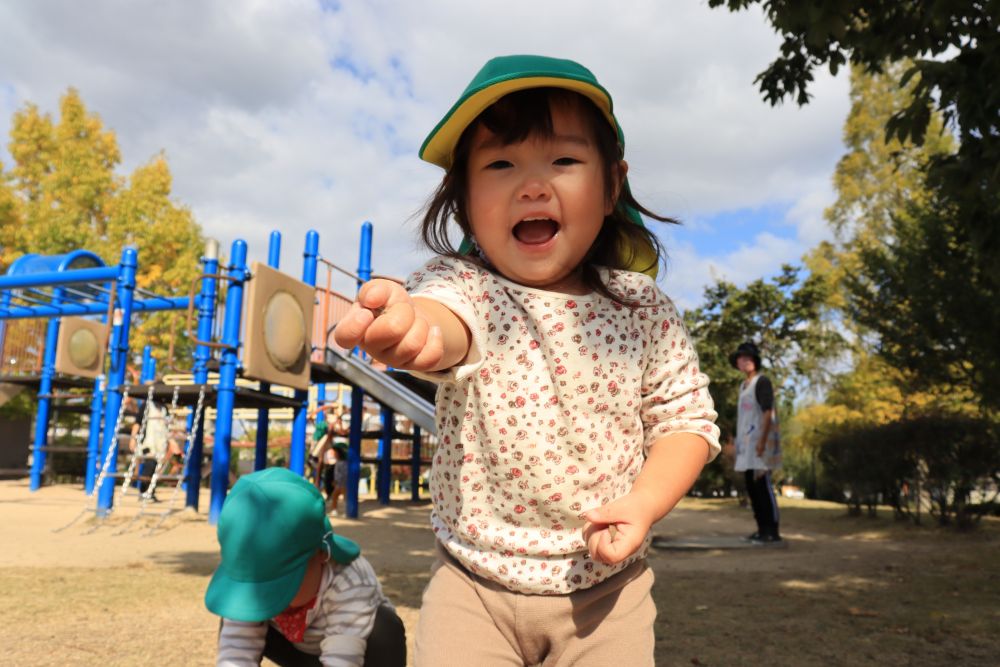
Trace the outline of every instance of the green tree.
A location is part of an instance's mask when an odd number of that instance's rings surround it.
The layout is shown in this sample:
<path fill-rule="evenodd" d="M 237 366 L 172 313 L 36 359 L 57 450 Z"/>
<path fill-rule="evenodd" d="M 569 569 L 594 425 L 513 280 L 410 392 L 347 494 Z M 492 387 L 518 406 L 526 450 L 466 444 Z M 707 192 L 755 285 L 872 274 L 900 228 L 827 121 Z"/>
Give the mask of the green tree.
<path fill-rule="evenodd" d="M 838 163 L 834 178 L 838 200 L 825 212 L 837 240 L 822 244 L 808 255 L 806 262 L 813 274 L 826 281 L 832 298 L 829 305 L 852 334 L 856 358 L 879 351 L 888 363 L 906 372 L 907 392 L 950 390 L 958 393 L 969 387 L 988 404 L 995 404 L 1000 391 L 993 380 L 1000 356 L 994 343 L 1000 329 L 995 313 L 995 285 L 976 262 L 968 228 L 959 225 L 949 206 L 930 189 L 922 166 L 953 150 L 953 139 L 940 130 L 944 123 L 937 113 L 931 115 L 930 126 L 936 128 L 922 145 L 886 135 L 881 129 L 893 115 L 910 103 L 913 85 L 899 85 L 909 65 L 905 63 L 886 64 L 882 74 L 871 74 L 854 65 L 851 74 L 851 110 L 843 128 L 847 152 Z"/>
<path fill-rule="evenodd" d="M 845 278 L 861 270 L 859 253 L 862 249 L 879 243 L 890 234 L 893 216 L 903 215 L 911 205 L 924 206 L 931 200 L 925 181 L 924 166 L 934 157 L 954 150 L 951 136 L 941 131 L 943 123 L 936 113 L 932 118 L 934 130 L 922 146 L 885 135 L 884 127 L 889 118 L 908 105 L 912 97 L 912 86 L 900 88 L 897 83 L 910 64 L 904 63 L 886 64 L 884 75 L 869 74 L 860 66 L 851 66 L 850 111 L 844 125 L 843 137 L 847 152 L 837 163 L 833 180 L 838 199 L 824 213 L 835 235 L 835 243 L 824 242 L 808 253 L 805 262 L 811 272 L 828 280 L 831 309 L 843 309 L 846 305 Z"/>
<path fill-rule="evenodd" d="M 118 263 L 123 245 L 135 245 L 139 253 L 138 286 L 162 294 L 186 294 L 190 282 L 199 272 L 198 260 L 203 247 L 202 233 L 189 210 L 171 200 L 171 174 L 162 154 L 136 169 L 127 179 L 115 172 L 122 159 L 114 131 L 106 129 L 98 116 L 88 111 L 78 93 L 71 88 L 61 99 L 58 123 L 31 103 L 14 114 L 8 147 L 14 163 L 9 171 L 0 168 L 0 271 L 23 253 L 58 254 L 82 247 L 97 253 L 110 265 Z M 134 350 L 149 342 L 154 345 L 156 357 L 165 357 L 170 315 L 161 314 L 137 318 L 132 343 Z"/>
<path fill-rule="evenodd" d="M 130 245 L 137 247 L 140 260 L 140 270 L 137 276 L 137 286 L 159 294 L 187 295 L 194 277 L 200 274 L 200 255 L 204 245 L 201 231 L 189 209 L 173 203 L 170 198 L 172 177 L 164 155 L 160 155 L 135 169 L 130 178 L 107 203 L 107 219 L 104 240 L 98 243 L 101 256 L 118 258 L 123 246 Z M 135 349 L 150 343 L 161 358 L 168 349 L 173 317 L 182 318 L 184 314 L 158 313 L 147 317 L 132 339 Z M 175 357 L 185 355 L 190 351 L 187 342 L 179 338 Z M 176 329 L 178 335 L 182 333 L 182 325 L 178 322 Z M 190 363 L 181 363 L 186 368 Z"/>
<path fill-rule="evenodd" d="M 882 73 L 887 63 L 909 60 L 913 63 L 899 81 L 901 87 L 912 86 L 909 101 L 888 118 L 885 127 L 890 138 L 908 139 L 919 145 L 932 136 L 934 108 L 941 112 L 945 125 L 956 134 L 959 142 L 955 152 L 936 155 L 928 167 L 928 183 L 939 202 L 937 213 L 946 211 L 956 227 L 963 228 L 973 251 L 967 256 L 994 285 L 1000 282 L 1000 90 L 995 82 L 1000 80 L 1000 0 L 908 0 L 877 2 L 862 0 L 817 0 L 813 2 L 793 2 L 789 0 L 709 0 L 709 7 L 725 6 L 736 12 L 761 3 L 768 21 L 782 38 L 779 56 L 755 79 L 765 99 L 774 105 L 791 96 L 801 105 L 809 102 L 808 88 L 815 68 L 826 66 L 834 73 L 849 61 L 870 73 Z"/>
<path fill-rule="evenodd" d="M 992 343 L 997 326 L 989 292 L 964 254 L 970 252 L 970 242 L 960 239 L 949 215 L 928 215 L 939 202 L 927 185 L 923 167 L 937 155 L 951 152 L 954 143 L 947 133 L 932 131 L 922 145 L 887 136 L 882 129 L 892 115 L 909 104 L 910 88 L 899 85 L 908 63 L 887 64 L 882 74 L 872 74 L 855 65 L 851 71 L 851 110 L 843 128 L 847 152 L 838 163 L 834 178 L 838 198 L 825 214 L 835 233 L 835 241 L 822 244 L 809 253 L 805 261 L 813 276 L 826 282 L 831 298 L 827 307 L 850 335 L 853 368 L 832 381 L 822 402 L 800 406 L 786 428 L 793 455 L 809 467 L 810 488 L 823 494 L 823 479 L 817 480 L 816 457 L 821 443 L 838 441 L 841 431 L 874 432 L 895 422 L 939 414 L 971 419 L 978 411 L 986 383 L 993 379 L 988 367 L 969 361 L 997 359 Z M 933 113 L 931 125 L 940 129 L 943 121 Z"/>
<path fill-rule="evenodd" d="M 970 387 L 985 413 L 995 413 L 1000 407 L 1000 351 L 996 348 L 1000 335 L 1000 310 L 997 306 L 1000 295 L 991 279 L 971 258 L 974 254 L 968 229 L 957 224 L 950 211 L 927 208 L 893 218 L 890 235 L 879 243 L 863 247 L 860 257 L 864 270 L 845 278 L 849 291 L 849 312 L 852 318 L 877 335 L 879 353 L 891 364 L 910 372 L 915 388 L 926 389 L 937 386 L 957 391 Z"/>
<path fill-rule="evenodd" d="M 737 388 L 742 375 L 729 364 L 729 355 L 742 341 L 754 341 L 759 345 L 764 363 L 785 403 L 791 405 L 797 392 L 810 385 L 821 385 L 829 375 L 826 363 L 840 351 L 841 339 L 833 324 L 822 317 L 821 308 L 827 298 L 825 284 L 811 276 L 800 277 L 801 269 L 785 264 L 779 274 L 770 280 L 758 279 L 741 288 L 721 279 L 705 289 L 703 305 L 684 314 L 686 322 L 698 347 L 703 367 L 713 380 L 712 394 L 720 408 L 720 422 L 730 433 L 735 414 Z"/>
<path fill-rule="evenodd" d="M 685 312 L 685 320 L 697 347 L 702 368 L 712 380 L 710 390 L 719 416 L 718 421 L 724 444 L 734 435 L 739 383 L 744 377 L 730 365 L 729 356 L 741 342 L 752 340 L 760 345 L 766 373 L 772 378 L 782 415 L 789 414 L 798 391 L 805 387 L 822 383 L 828 375 L 827 364 L 840 350 L 841 340 L 832 323 L 822 317 L 822 306 L 828 299 L 824 282 L 813 277 L 800 278 L 800 269 L 785 264 L 779 275 L 770 280 L 759 279 L 742 288 L 721 279 L 705 289 L 703 305 Z M 724 480 L 734 481 L 730 466 L 720 458 L 709 467 L 700 483 L 704 488 L 725 486 Z"/>

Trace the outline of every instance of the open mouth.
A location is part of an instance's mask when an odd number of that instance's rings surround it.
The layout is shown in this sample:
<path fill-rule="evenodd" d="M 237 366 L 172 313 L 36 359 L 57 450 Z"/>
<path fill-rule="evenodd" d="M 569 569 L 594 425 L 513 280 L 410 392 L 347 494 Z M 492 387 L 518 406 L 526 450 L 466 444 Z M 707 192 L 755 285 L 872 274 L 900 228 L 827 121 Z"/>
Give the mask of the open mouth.
<path fill-rule="evenodd" d="M 515 225 L 513 229 L 513 234 L 517 240 L 523 243 L 531 245 L 541 245 L 551 240 L 559 232 L 559 224 L 554 220 L 547 218 L 533 218 L 523 220 Z"/>

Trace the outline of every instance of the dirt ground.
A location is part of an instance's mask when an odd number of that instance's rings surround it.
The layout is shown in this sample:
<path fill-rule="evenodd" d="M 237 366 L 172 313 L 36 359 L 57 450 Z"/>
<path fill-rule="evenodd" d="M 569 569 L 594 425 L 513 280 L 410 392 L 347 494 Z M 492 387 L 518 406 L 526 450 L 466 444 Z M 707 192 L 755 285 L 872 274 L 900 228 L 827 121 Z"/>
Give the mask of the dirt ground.
<path fill-rule="evenodd" d="M 847 518 L 841 506 L 807 501 L 783 501 L 781 522 L 788 548 L 738 548 L 738 537 L 752 531 L 752 516 L 733 501 L 688 499 L 653 530 L 669 548 L 654 549 L 649 560 L 657 578 L 654 592 L 658 605 L 656 661 L 658 665 L 996 665 L 1000 648 L 1000 525 L 990 521 L 974 534 L 897 524 L 890 519 Z M 123 501 L 110 520 L 96 527 L 89 515 L 61 532 L 52 532 L 80 514 L 85 498 L 79 486 L 51 486 L 30 494 L 25 480 L 0 482 L 0 602 L 3 612 L 0 634 L 4 665 L 213 665 L 217 620 L 205 610 L 201 597 L 218 559 L 214 531 L 203 514 L 173 513 L 152 536 L 146 529 L 158 519 L 143 518 L 120 535 L 138 506 L 134 497 Z M 360 521 L 334 519 L 335 529 L 360 543 L 398 609 L 411 638 L 433 554 L 427 504 L 396 501 L 386 508 L 366 499 Z"/>

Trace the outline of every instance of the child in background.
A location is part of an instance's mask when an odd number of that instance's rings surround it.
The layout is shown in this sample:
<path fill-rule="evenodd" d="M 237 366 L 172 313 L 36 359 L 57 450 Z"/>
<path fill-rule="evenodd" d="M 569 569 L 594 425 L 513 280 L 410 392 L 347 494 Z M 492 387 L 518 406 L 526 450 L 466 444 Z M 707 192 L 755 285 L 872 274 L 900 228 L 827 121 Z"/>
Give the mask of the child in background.
<path fill-rule="evenodd" d="M 282 666 L 300 665 L 405 667 L 406 661 L 405 629 L 385 595 L 373 570 L 354 542 L 333 534 L 320 492 L 302 477 L 284 468 L 271 468 L 241 477 L 226 499 L 217 526 L 222 559 L 206 591 L 205 604 L 210 611 L 222 617 L 216 665 L 230 667 L 259 665 L 263 656 Z"/>
<path fill-rule="evenodd" d="M 329 416 L 333 410 L 333 406 L 329 404 L 318 404 L 307 412 L 307 420 L 314 423 L 312 439 L 314 443 L 309 452 L 307 459 L 308 478 L 319 488 L 323 478 L 323 469 L 325 465 L 326 453 L 331 442 L 330 424 L 328 422 Z"/>
<path fill-rule="evenodd" d="M 331 516 L 338 516 L 339 499 L 345 495 L 347 484 L 347 464 L 348 443 L 335 439 L 331 446 L 326 451 L 326 458 L 323 470 L 323 483 L 327 501 L 327 508 Z"/>
<path fill-rule="evenodd" d="M 508 56 L 489 61 L 420 148 L 422 158 L 447 170 L 425 213 L 421 236 L 438 257 L 410 276 L 406 288 L 385 280 L 368 281 L 335 333 L 337 344 L 348 349 L 357 345 L 382 362 L 437 381 L 438 445 L 431 470 L 432 522 L 440 555 L 423 598 L 416 640 L 416 665 L 652 665 L 655 609 L 650 592 L 654 577 L 646 564 L 650 527 L 673 508 L 719 449 L 712 401 L 681 316 L 653 280 L 661 255 L 656 237 L 643 227 L 639 213 L 667 222 L 639 205 L 629 190 L 623 138 L 609 95 L 589 70 L 574 62 L 537 56 Z M 452 218 L 466 238 L 456 252 L 447 233 Z"/>

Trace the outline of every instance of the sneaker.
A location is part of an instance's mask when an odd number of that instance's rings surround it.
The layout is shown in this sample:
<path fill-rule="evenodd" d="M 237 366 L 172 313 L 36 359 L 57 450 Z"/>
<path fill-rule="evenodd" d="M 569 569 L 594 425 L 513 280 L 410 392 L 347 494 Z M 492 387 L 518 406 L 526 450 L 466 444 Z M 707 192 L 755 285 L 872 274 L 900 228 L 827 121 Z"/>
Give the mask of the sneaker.
<path fill-rule="evenodd" d="M 750 539 L 751 544 L 762 546 L 775 545 L 783 542 L 782 537 L 775 535 L 757 535 L 757 537 Z"/>
<path fill-rule="evenodd" d="M 747 536 L 740 538 L 744 541 L 752 542 L 756 540 L 759 540 L 761 536 L 760 533 L 755 531 L 755 532 Z"/>

